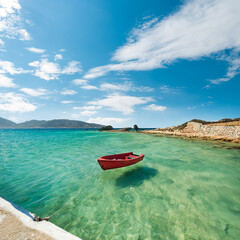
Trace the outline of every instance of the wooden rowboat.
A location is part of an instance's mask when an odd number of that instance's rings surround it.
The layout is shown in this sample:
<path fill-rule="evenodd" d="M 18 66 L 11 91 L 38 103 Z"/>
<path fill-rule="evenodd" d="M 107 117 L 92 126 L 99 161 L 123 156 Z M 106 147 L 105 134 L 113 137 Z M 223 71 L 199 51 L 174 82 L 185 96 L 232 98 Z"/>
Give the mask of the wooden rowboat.
<path fill-rule="evenodd" d="M 111 155 L 103 156 L 98 158 L 97 160 L 99 164 L 103 170 L 107 170 L 111 169 L 120 168 L 132 165 L 137 163 L 143 160 L 144 156 L 144 154 L 138 155 L 132 153 L 134 152 L 127 152 L 129 153 L 124 153 Z"/>

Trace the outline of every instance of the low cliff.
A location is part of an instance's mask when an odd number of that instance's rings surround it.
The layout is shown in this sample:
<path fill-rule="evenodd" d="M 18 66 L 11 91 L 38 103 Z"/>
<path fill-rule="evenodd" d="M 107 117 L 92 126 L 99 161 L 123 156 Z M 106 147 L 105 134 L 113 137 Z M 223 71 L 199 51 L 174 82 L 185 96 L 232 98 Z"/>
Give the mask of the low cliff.
<path fill-rule="evenodd" d="M 190 122 L 192 121 L 188 122 L 184 128 L 172 127 L 162 129 L 158 129 L 149 131 L 143 131 L 143 132 L 151 134 L 159 134 L 170 135 L 181 136 L 206 139 L 219 140 L 229 141 L 231 142 L 240 143 L 240 123 L 236 121 L 232 122 L 232 124 L 228 122 L 227 124 L 219 123 L 204 124 L 197 122 Z"/>

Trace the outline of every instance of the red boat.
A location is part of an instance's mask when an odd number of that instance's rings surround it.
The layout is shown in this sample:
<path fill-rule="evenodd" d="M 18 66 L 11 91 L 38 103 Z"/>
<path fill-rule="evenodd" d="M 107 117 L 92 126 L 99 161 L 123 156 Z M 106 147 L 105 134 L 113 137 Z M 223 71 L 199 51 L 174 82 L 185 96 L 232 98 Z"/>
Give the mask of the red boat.
<path fill-rule="evenodd" d="M 144 156 L 144 154 L 138 155 L 132 153 L 134 152 L 127 152 L 129 153 L 124 153 L 112 155 L 103 156 L 97 159 L 98 162 L 102 169 L 105 170 L 113 169 L 118 168 L 129 166 L 137 163 L 143 160 Z"/>

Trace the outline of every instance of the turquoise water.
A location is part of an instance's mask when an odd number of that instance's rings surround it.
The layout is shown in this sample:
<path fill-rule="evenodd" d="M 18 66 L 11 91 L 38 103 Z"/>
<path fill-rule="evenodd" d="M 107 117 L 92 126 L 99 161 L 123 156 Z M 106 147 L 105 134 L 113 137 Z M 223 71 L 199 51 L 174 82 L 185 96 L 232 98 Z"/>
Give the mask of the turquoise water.
<path fill-rule="evenodd" d="M 90 239 L 139 239 L 239 239 L 240 233 L 240 150 L 234 149 L 216 148 L 216 143 L 200 141 L 191 141 L 178 138 L 159 137 L 141 134 L 127 133 L 110 133 L 73 130 L 0 130 L 0 195 L 5 198 L 43 217 L 50 215 L 58 209 L 74 195 L 82 185 L 86 184 L 79 196 L 64 209 L 52 218 L 52 222 L 85 240 Z M 99 156 L 128 151 L 146 155 L 142 162 L 130 167 L 102 172 L 96 161 Z"/>

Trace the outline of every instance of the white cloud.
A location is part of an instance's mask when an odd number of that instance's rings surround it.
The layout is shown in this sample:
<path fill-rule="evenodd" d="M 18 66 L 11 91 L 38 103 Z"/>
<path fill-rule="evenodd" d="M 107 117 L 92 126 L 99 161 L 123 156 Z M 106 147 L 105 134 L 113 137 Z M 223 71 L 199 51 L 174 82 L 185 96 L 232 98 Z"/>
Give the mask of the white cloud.
<path fill-rule="evenodd" d="M 80 88 L 88 90 L 93 90 L 108 91 L 113 92 L 126 91 L 131 91 L 148 92 L 152 91 L 155 89 L 148 87 L 142 86 L 136 87 L 132 82 L 128 81 L 127 81 L 123 83 L 115 83 L 117 84 L 109 83 L 103 83 L 98 87 L 91 85 L 88 84 L 88 80 L 84 79 L 76 79 L 72 81 L 75 85 L 80 85 Z"/>
<path fill-rule="evenodd" d="M 18 36 L 20 40 L 29 40 L 31 39 L 30 35 L 27 31 L 27 30 L 23 28 L 23 23 L 24 21 L 22 20 L 20 12 L 21 6 L 18 1 L 19 0 L 0 0 L 0 32 L 2 37 L 10 38 L 14 38 Z"/>
<path fill-rule="evenodd" d="M 54 58 L 55 61 L 60 60 L 63 58 L 62 54 L 56 54 Z"/>
<path fill-rule="evenodd" d="M 130 91 L 132 87 L 132 84 L 130 82 L 126 82 L 123 84 L 116 84 L 104 83 L 100 85 L 100 90 L 105 91 Z"/>
<path fill-rule="evenodd" d="M 101 106 L 85 106 L 81 107 L 73 107 L 74 110 L 94 110 L 101 109 Z"/>
<path fill-rule="evenodd" d="M 97 111 L 89 111 L 85 110 L 87 111 L 83 111 L 79 113 L 76 113 L 70 114 L 71 117 L 75 119 L 80 119 L 82 116 L 87 117 L 91 116 L 97 113 Z"/>
<path fill-rule="evenodd" d="M 84 79 L 74 79 L 72 82 L 76 85 L 87 85 L 87 83 L 88 81 Z"/>
<path fill-rule="evenodd" d="M 119 111 L 123 113 L 125 115 L 130 114 L 134 112 L 134 106 L 137 105 L 144 104 L 150 101 L 152 101 L 152 98 L 148 97 L 140 97 L 128 96 L 113 94 L 114 95 L 110 95 L 103 99 L 94 101 L 90 101 L 89 104 L 104 107 L 106 107 L 111 110 L 115 111 Z"/>
<path fill-rule="evenodd" d="M 8 87 L 12 88 L 16 87 L 16 84 L 13 83 L 13 79 L 6 76 L 2 74 L 0 74 L 0 87 Z"/>
<path fill-rule="evenodd" d="M 31 38 L 30 34 L 28 33 L 26 29 L 19 29 L 18 32 L 20 36 L 19 39 L 22 40 L 30 40 Z"/>
<path fill-rule="evenodd" d="M 76 61 L 72 61 L 70 62 L 69 62 L 67 66 L 62 70 L 62 74 L 70 74 L 68 75 L 73 74 L 78 72 L 79 73 L 83 72 L 82 71 L 82 67 L 80 62 Z"/>
<path fill-rule="evenodd" d="M 178 11 L 162 19 L 148 22 L 132 30 L 130 37 L 125 45 L 117 49 L 114 54 L 112 60 L 119 62 L 91 69 L 85 74 L 84 78 L 89 79 L 98 77 L 104 75 L 110 71 L 148 70 L 164 67 L 169 64 L 180 59 L 195 60 L 205 56 L 209 56 L 215 53 L 228 49 L 240 49 L 240 31 L 238 31 L 240 24 L 240 0 L 193 0 L 187 1 L 182 5 Z"/>
<path fill-rule="evenodd" d="M 91 85 L 85 85 L 81 86 L 82 89 L 91 90 L 95 90 L 99 89 L 95 86 Z"/>
<path fill-rule="evenodd" d="M 64 90 L 60 93 L 63 95 L 73 95 L 77 94 L 77 92 L 73 90 Z"/>
<path fill-rule="evenodd" d="M 212 80 L 208 80 L 213 84 L 215 84 L 217 85 L 230 80 L 236 76 L 236 75 L 240 73 L 240 56 L 239 58 L 238 54 L 233 54 L 229 56 L 224 58 L 229 64 L 229 66 L 227 70 L 227 72 L 225 76 L 217 79 Z M 206 87 L 210 87 L 208 84 Z"/>
<path fill-rule="evenodd" d="M 43 49 L 32 47 L 28 47 L 30 48 L 25 48 L 29 51 L 35 53 L 43 53 L 46 51 Z"/>
<path fill-rule="evenodd" d="M 101 106 L 85 106 L 81 107 L 73 107 L 74 110 L 84 110 L 80 112 L 80 115 L 83 116 L 91 116 L 97 113 L 97 111 L 95 110 L 101 109 Z"/>
<path fill-rule="evenodd" d="M 146 92 L 150 92 L 154 91 L 154 89 L 150 87 L 142 86 L 136 87 L 136 86 L 132 88 L 132 91 Z"/>
<path fill-rule="evenodd" d="M 88 90 L 95 90 L 99 88 L 95 87 L 97 86 L 89 85 L 87 80 L 83 79 L 75 79 L 71 82 L 73 82 L 73 84 L 81 86 L 80 87 L 80 88 Z"/>
<path fill-rule="evenodd" d="M 19 90 L 30 96 L 36 97 L 45 96 L 43 95 L 48 95 L 49 93 L 50 92 L 46 89 L 39 88 L 37 89 L 26 88 L 22 88 Z"/>
<path fill-rule="evenodd" d="M 3 47 L 4 46 L 4 42 L 1 38 L 0 40 L 0 46 Z"/>
<path fill-rule="evenodd" d="M 37 107 L 34 105 L 28 102 L 28 101 L 23 95 L 15 93 L 16 92 L 10 92 L 6 93 L 0 93 L 0 111 L 13 112 L 17 112 L 21 113 L 34 111 Z"/>
<path fill-rule="evenodd" d="M 49 62 L 48 59 L 41 59 L 41 61 L 36 61 L 29 63 L 29 66 L 37 68 L 34 74 L 34 75 L 46 80 L 48 80 L 57 79 L 61 72 L 61 70 L 58 64 L 53 62 Z"/>
<path fill-rule="evenodd" d="M 27 70 L 25 70 L 21 68 L 15 68 L 14 64 L 12 62 L 6 61 L 0 61 L 0 74 L 5 73 L 3 74 L 8 73 L 12 75 L 16 74 L 20 74 L 30 72 Z"/>
<path fill-rule="evenodd" d="M 21 8 L 20 4 L 19 4 L 18 0 L 1 0 L 0 3 L 0 17 L 6 17 L 10 14 L 13 14 L 16 10 L 20 10 Z"/>
<path fill-rule="evenodd" d="M 154 90 L 153 88 L 149 87 L 141 86 L 137 87 L 131 82 L 125 82 L 121 84 L 121 83 L 114 84 L 110 83 L 104 83 L 100 85 L 99 90 L 104 91 L 116 91 L 114 92 L 123 91 L 132 91 L 137 92 L 135 91 L 144 92 L 150 92 Z"/>
<path fill-rule="evenodd" d="M 47 61 L 49 60 L 45 58 L 38 61 L 36 61 L 29 63 L 29 66 L 36 68 L 34 75 L 39 77 L 45 80 L 49 80 L 58 79 L 58 77 L 62 74 L 73 74 L 77 72 L 81 72 L 81 68 L 80 63 L 76 61 L 72 61 L 68 63 L 68 65 L 63 68 L 63 71 L 60 67 L 58 63 Z"/>
<path fill-rule="evenodd" d="M 129 120 L 130 119 L 118 118 L 104 118 L 99 117 L 95 118 L 90 118 L 87 122 L 91 123 L 95 123 L 105 125 L 109 125 L 118 124 Z"/>
<path fill-rule="evenodd" d="M 113 71 L 119 71 L 123 70 L 120 65 L 123 65 L 121 64 L 109 64 L 105 66 L 96 67 L 89 70 L 84 76 L 84 78 L 89 79 L 91 79 L 106 75 L 108 72 Z"/>
<path fill-rule="evenodd" d="M 91 116 L 97 113 L 97 111 L 92 111 L 87 110 L 80 112 L 80 115 L 83 116 Z"/>
<path fill-rule="evenodd" d="M 61 101 L 61 103 L 65 104 L 69 104 L 75 102 L 73 101 Z"/>
<path fill-rule="evenodd" d="M 149 110 L 156 111 L 165 111 L 167 108 L 165 106 L 161 106 L 153 104 L 147 106 L 143 109 Z"/>

